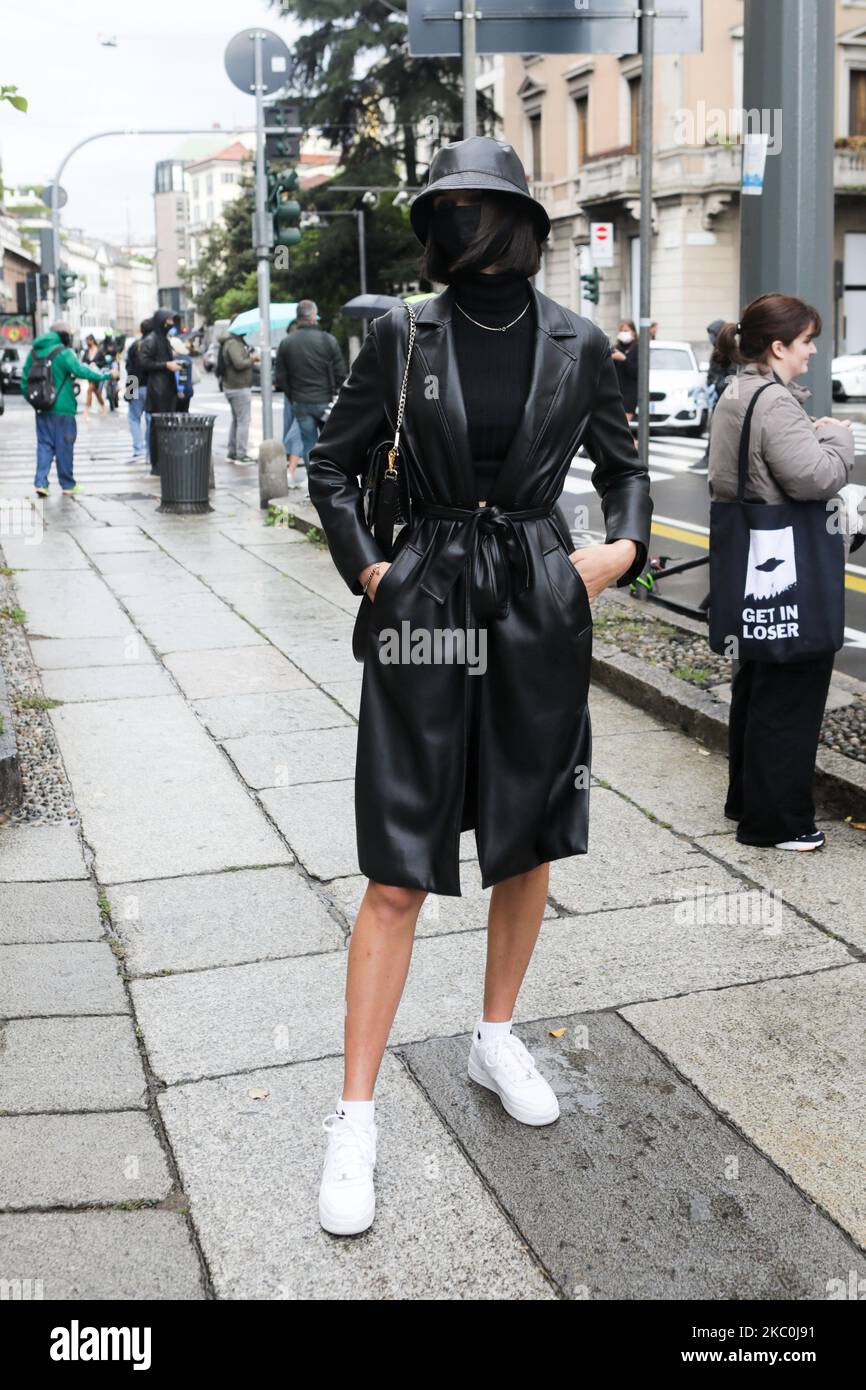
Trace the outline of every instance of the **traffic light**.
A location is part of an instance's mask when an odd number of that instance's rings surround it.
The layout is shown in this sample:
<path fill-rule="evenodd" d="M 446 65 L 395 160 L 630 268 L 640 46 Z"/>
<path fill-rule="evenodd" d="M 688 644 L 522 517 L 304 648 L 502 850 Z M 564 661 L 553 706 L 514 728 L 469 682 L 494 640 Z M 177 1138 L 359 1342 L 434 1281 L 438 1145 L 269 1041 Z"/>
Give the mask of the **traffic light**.
<path fill-rule="evenodd" d="M 282 161 L 297 162 L 300 157 L 300 138 L 301 132 L 299 107 L 297 102 L 283 100 L 265 105 L 266 160 L 269 164 Z"/>
<path fill-rule="evenodd" d="M 582 297 L 589 302 L 598 305 L 600 296 L 600 276 L 597 269 L 593 269 L 591 272 L 585 273 L 580 276 L 582 287 Z"/>
<path fill-rule="evenodd" d="M 75 292 L 74 286 L 78 278 L 78 274 L 67 269 L 60 269 L 58 278 L 59 280 L 59 301 L 62 307 L 70 302 L 74 296 Z"/>
<path fill-rule="evenodd" d="M 299 177 L 296 169 L 291 169 L 274 173 L 268 175 L 269 195 L 273 218 L 274 241 L 276 245 L 287 247 L 298 245 L 302 234 L 298 224 L 301 213 L 301 207 L 294 194 L 299 184 Z"/>

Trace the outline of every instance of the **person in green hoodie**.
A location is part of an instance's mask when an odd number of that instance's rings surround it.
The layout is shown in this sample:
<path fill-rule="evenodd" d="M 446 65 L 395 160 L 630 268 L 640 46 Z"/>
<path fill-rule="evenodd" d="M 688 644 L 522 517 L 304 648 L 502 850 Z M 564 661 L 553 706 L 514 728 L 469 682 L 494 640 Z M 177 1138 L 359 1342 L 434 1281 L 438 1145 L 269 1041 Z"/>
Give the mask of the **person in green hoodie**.
<path fill-rule="evenodd" d="M 76 377 L 100 383 L 110 378 L 111 373 L 94 369 L 79 360 L 72 348 L 72 330 L 66 322 L 53 323 L 48 332 L 35 339 L 22 371 L 21 390 L 26 398 L 27 382 L 34 357 L 44 358 L 57 349 L 61 349 L 52 360 L 51 369 L 57 396 L 51 409 L 36 411 L 37 455 L 35 489 L 38 497 L 48 496 L 50 464 L 56 459 L 57 476 L 62 492 L 67 495 L 79 490 L 74 478 L 73 467 L 74 446 L 77 435 L 76 413 L 77 401 L 73 381 Z"/>

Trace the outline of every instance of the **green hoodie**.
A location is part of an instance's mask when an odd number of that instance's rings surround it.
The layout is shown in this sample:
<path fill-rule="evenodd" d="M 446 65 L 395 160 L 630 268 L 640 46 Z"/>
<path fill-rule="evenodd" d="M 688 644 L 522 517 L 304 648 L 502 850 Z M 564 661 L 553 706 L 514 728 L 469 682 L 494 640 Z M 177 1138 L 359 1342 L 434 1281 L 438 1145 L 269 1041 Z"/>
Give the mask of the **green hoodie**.
<path fill-rule="evenodd" d="M 59 346 L 62 350 L 52 361 L 52 371 L 54 383 L 58 390 L 57 399 L 48 414 L 74 416 L 77 411 L 77 400 L 73 387 L 73 378 L 77 377 L 96 382 L 101 382 L 110 378 L 111 374 L 91 368 L 79 360 L 72 348 L 63 348 L 61 340 L 57 333 L 49 331 L 34 340 L 32 351 L 28 356 L 23 369 L 21 381 L 21 392 L 25 395 L 33 354 L 42 359 Z"/>

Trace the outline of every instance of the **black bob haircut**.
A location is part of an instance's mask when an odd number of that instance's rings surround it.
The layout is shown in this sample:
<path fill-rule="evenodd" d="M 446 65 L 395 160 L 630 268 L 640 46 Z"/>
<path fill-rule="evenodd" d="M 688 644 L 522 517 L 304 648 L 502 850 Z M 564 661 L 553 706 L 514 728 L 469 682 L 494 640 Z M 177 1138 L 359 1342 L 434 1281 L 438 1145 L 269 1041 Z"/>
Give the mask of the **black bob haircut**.
<path fill-rule="evenodd" d="M 498 269 L 515 271 L 529 278 L 537 273 L 541 264 L 541 243 L 531 203 L 520 196 L 491 190 L 478 190 L 482 209 L 477 235 L 459 258 L 449 267 L 446 256 L 433 234 L 432 208 L 425 245 L 420 264 L 420 275 L 427 280 L 447 284 L 461 271 L 476 271 L 489 264 L 488 247 L 505 219 L 512 225 L 512 233 L 502 252 L 495 258 Z"/>

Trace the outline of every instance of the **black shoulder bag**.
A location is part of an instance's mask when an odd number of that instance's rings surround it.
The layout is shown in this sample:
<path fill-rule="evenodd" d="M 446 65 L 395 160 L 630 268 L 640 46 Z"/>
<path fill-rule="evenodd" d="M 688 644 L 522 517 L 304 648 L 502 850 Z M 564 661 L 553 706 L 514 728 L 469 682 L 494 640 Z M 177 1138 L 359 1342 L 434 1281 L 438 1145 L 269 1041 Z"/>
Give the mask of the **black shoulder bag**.
<path fill-rule="evenodd" d="M 411 523 L 411 498 L 405 467 L 399 467 L 400 435 L 405 405 L 409 370 L 416 329 L 416 320 L 410 305 L 406 304 L 409 320 L 409 338 L 406 362 L 398 404 L 394 437 L 380 441 L 369 450 L 364 490 L 365 496 L 365 517 L 377 543 L 389 562 L 394 556 L 394 527 Z"/>

